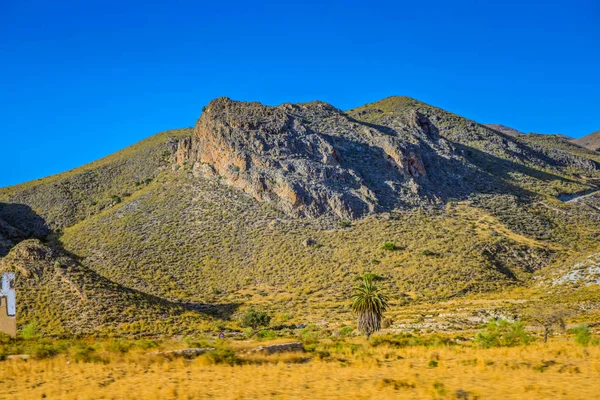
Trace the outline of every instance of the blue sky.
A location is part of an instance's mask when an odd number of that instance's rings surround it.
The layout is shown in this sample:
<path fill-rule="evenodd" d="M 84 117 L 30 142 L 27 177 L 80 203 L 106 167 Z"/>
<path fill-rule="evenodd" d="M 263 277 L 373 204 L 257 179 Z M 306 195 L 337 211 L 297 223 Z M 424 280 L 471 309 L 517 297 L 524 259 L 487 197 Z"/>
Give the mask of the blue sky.
<path fill-rule="evenodd" d="M 136 1 L 0 0 L 0 187 L 65 171 L 102 157 L 165 129 L 193 126 L 203 106 L 215 97 L 226 96 L 239 100 L 255 100 L 271 105 L 320 99 L 344 110 L 392 95 L 407 95 L 484 123 L 501 123 L 525 132 L 560 133 L 578 137 L 600 129 L 600 2 L 592 1 L 302 1 Z"/>

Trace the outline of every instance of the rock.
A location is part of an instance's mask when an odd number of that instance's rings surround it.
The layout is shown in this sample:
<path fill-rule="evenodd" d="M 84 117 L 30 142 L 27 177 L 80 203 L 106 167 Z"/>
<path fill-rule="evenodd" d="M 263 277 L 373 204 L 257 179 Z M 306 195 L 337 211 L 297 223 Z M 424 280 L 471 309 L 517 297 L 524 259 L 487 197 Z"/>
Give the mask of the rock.
<path fill-rule="evenodd" d="M 211 351 L 216 350 L 213 348 L 190 348 L 188 349 L 177 350 L 165 351 L 158 351 L 149 353 L 150 355 L 170 357 L 193 358 Z"/>
<path fill-rule="evenodd" d="M 26 354 L 20 354 L 16 355 L 9 355 L 5 358 L 8 360 L 28 360 L 30 357 L 30 355 Z"/>
<path fill-rule="evenodd" d="M 317 243 L 314 239 L 310 238 L 307 238 L 303 240 L 303 246 L 308 247 L 316 245 Z"/>
<path fill-rule="evenodd" d="M 426 176 L 425 166 L 417 148 L 384 130 L 357 122 L 329 104 L 318 102 L 270 107 L 255 103 L 236 102 L 226 98 L 219 98 L 209 104 L 196 125 L 193 138 L 180 139 L 177 149 L 177 164 L 192 163 L 210 166 L 210 170 L 195 168 L 196 173 L 208 176 L 219 175 L 228 184 L 244 191 L 259 201 L 272 203 L 279 209 L 294 216 L 318 217 L 327 214 L 344 219 L 354 219 L 377 210 L 392 208 L 402 204 L 402 197 L 411 196 L 416 200 L 411 182 Z M 415 114 L 413 125 L 406 128 L 417 131 L 425 137 L 431 136 L 434 129 L 417 119 L 425 117 Z"/>
<path fill-rule="evenodd" d="M 249 352 L 263 352 L 267 354 L 271 354 L 287 352 L 303 352 L 304 350 L 303 346 L 301 342 L 293 342 L 291 343 L 279 344 L 267 346 L 260 346 L 253 349 Z"/>

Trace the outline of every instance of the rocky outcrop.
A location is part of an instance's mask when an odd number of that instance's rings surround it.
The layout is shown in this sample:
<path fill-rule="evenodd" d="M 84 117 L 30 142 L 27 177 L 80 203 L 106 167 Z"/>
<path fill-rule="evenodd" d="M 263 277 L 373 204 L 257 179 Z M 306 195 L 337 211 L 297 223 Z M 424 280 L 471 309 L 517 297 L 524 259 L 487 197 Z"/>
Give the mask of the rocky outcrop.
<path fill-rule="evenodd" d="M 291 342 L 293 343 L 275 344 L 277 345 L 261 346 L 257 347 L 251 350 L 251 352 L 259 352 L 268 354 L 272 354 L 288 352 L 303 352 L 304 350 L 303 344 L 300 342 Z"/>
<path fill-rule="evenodd" d="M 177 146 L 176 159 L 178 164 L 193 163 L 195 171 L 201 171 L 201 175 L 218 175 L 231 185 L 242 190 L 260 201 L 272 203 L 284 212 L 297 216 L 317 217 L 326 214 L 345 219 L 357 218 L 371 212 L 381 211 L 423 201 L 419 195 L 421 184 L 427 180 L 428 172 L 422 154 L 438 147 L 450 147 L 437 134 L 435 127 L 422 115 L 414 112 L 408 116 L 402 127 L 403 135 L 392 129 L 375 126 L 355 120 L 329 104 L 318 102 L 299 104 L 287 104 L 271 107 L 256 103 L 246 103 L 220 98 L 210 103 L 196 125 L 193 138 L 181 140 Z M 406 131 L 411 139 L 406 141 Z"/>
<path fill-rule="evenodd" d="M 598 176 L 596 163 L 592 158 L 572 151 L 576 146 L 561 139 L 538 138 L 534 135 L 509 133 L 495 125 L 490 128 L 408 98 L 389 98 L 345 113 L 324 102 L 285 104 L 274 107 L 219 98 L 208 104 L 196 125 L 192 136 L 178 141 L 174 157 L 177 164 L 191 166 L 195 175 L 217 178 L 263 202 L 270 203 L 291 216 L 318 217 L 325 215 L 343 219 L 355 219 L 371 213 L 443 203 L 449 200 L 468 199 L 477 193 L 496 194 L 515 191 L 508 181 L 526 175 L 535 180 L 548 179 L 533 170 L 540 169 L 561 172 L 565 170 L 587 176 Z"/>

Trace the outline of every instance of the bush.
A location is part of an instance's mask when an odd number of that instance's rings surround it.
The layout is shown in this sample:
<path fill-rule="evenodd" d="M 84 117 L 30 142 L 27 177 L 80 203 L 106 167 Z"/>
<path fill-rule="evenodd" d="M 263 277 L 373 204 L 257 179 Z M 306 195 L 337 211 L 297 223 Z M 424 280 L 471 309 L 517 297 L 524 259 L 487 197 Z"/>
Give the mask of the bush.
<path fill-rule="evenodd" d="M 401 348 L 413 346 L 425 346 L 429 347 L 442 346 L 448 346 L 456 343 L 450 338 L 437 335 L 425 336 L 415 336 L 409 333 L 402 333 L 395 335 L 382 335 L 376 336 L 371 339 L 371 345 L 375 347 L 385 345 L 396 348 Z"/>
<path fill-rule="evenodd" d="M 248 312 L 246 312 L 242 318 L 241 323 L 242 327 L 250 327 L 255 330 L 261 327 L 266 327 L 270 325 L 271 317 L 267 313 L 263 312 L 257 311 L 252 307 Z"/>
<path fill-rule="evenodd" d="M 278 337 L 278 333 L 272 330 L 261 330 L 257 333 L 257 337 L 260 339 L 273 339 Z"/>
<path fill-rule="evenodd" d="M 60 349 L 55 346 L 48 344 L 38 344 L 30 350 L 32 358 L 40 360 L 40 359 L 44 359 L 51 358 L 55 356 L 60 353 Z"/>
<path fill-rule="evenodd" d="M 318 343 L 321 337 L 322 331 L 320 327 L 312 325 L 301 330 L 298 335 L 300 340 L 305 344 L 313 344 Z"/>
<path fill-rule="evenodd" d="M 142 339 L 135 342 L 135 346 L 137 347 L 145 350 L 153 348 L 158 347 L 159 344 L 156 341 L 152 340 L 151 340 Z"/>
<path fill-rule="evenodd" d="M 397 250 L 398 247 L 392 242 L 387 241 L 386 243 L 385 241 L 382 247 L 383 250 L 392 251 Z"/>
<path fill-rule="evenodd" d="M 241 360 L 239 360 L 233 351 L 229 349 L 217 349 L 217 350 L 206 353 L 206 359 L 210 361 L 213 364 L 222 364 L 237 365 L 241 364 Z"/>
<path fill-rule="evenodd" d="M 490 320 L 483 332 L 479 332 L 474 339 L 475 343 L 484 348 L 499 347 L 513 347 L 530 343 L 533 339 L 525 330 L 523 324 L 517 321 L 515 322 L 510 322 L 505 319 L 500 319 L 498 320 Z"/>
<path fill-rule="evenodd" d="M 132 343 L 129 342 L 124 340 L 117 340 L 107 344 L 106 349 L 107 350 L 111 352 L 124 354 L 128 352 L 132 346 Z"/>
<path fill-rule="evenodd" d="M 96 349 L 86 344 L 82 344 L 77 346 L 72 349 L 72 357 L 74 361 L 88 363 L 93 362 L 97 362 L 101 361 L 101 358 L 95 354 Z"/>
<path fill-rule="evenodd" d="M 0 345 L 4 345 L 9 344 L 12 340 L 11 336 L 2 332 L 0 332 Z"/>
<path fill-rule="evenodd" d="M 589 326 L 586 324 L 581 324 L 573 328 L 573 332 L 575 335 L 575 342 L 580 345 L 583 346 L 588 346 L 592 340 L 592 335 Z"/>
<path fill-rule="evenodd" d="M 31 322 L 23 327 L 21 333 L 21 337 L 26 340 L 29 340 L 34 339 L 38 337 L 40 333 L 39 328 L 36 322 Z"/>
<path fill-rule="evenodd" d="M 352 326 L 346 326 L 342 328 L 341 329 L 339 332 L 339 337 L 342 338 L 346 338 L 352 336 L 354 329 Z"/>

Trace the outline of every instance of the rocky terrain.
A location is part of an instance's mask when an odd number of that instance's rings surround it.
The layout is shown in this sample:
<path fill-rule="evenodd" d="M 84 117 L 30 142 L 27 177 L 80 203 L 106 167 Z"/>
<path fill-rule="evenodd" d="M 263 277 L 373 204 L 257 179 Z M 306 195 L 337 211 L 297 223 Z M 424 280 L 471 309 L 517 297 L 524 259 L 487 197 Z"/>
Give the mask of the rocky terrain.
<path fill-rule="evenodd" d="M 585 147 L 591 150 L 596 151 L 600 149 L 600 130 L 595 132 L 581 138 L 574 140 L 574 142 L 583 147 Z"/>
<path fill-rule="evenodd" d="M 491 129 L 510 136 L 517 136 L 524 135 L 524 133 L 512 128 L 499 124 L 483 124 L 487 127 Z"/>
<path fill-rule="evenodd" d="M 4 270 L 16 270 L 20 289 L 18 316 L 20 327 L 35 322 L 52 334 L 92 332 L 183 332 L 209 325 L 216 329 L 240 307 L 264 304 L 283 314 L 293 313 L 295 318 L 347 318 L 346 296 L 356 274 L 368 270 L 386 276 L 394 307 L 537 286 L 541 282 L 552 291 L 552 270 L 565 276 L 580 259 L 599 252 L 600 200 L 593 193 L 600 188 L 600 154 L 555 135 L 511 135 L 406 97 L 392 97 L 345 112 L 323 102 L 281 105 L 274 107 L 219 98 L 206 105 L 194 128 L 163 132 L 111 156 L 66 173 L 0 190 L 0 264 Z"/>

